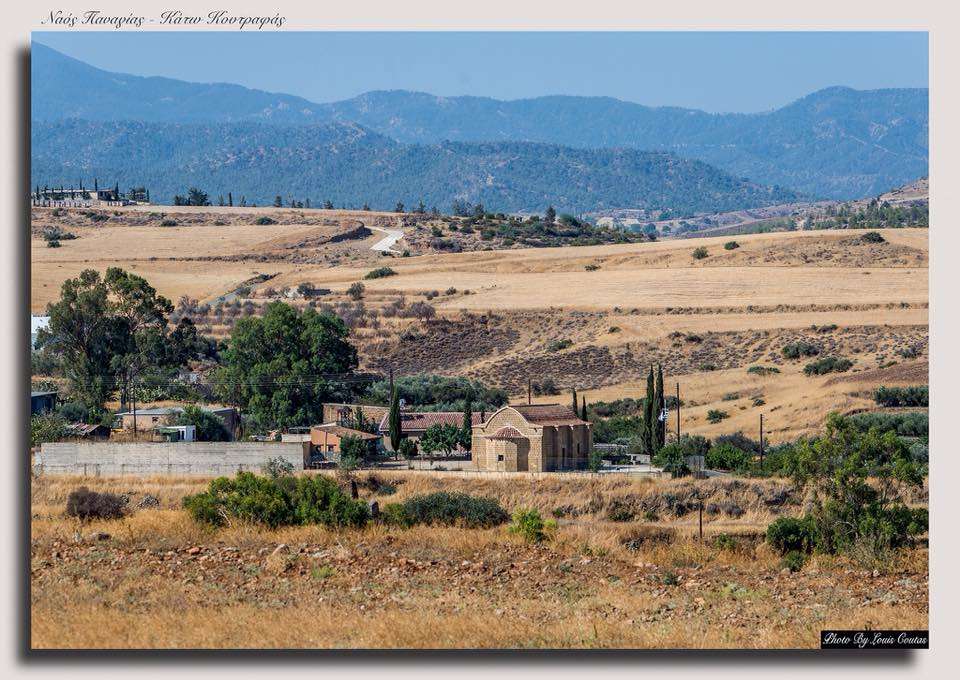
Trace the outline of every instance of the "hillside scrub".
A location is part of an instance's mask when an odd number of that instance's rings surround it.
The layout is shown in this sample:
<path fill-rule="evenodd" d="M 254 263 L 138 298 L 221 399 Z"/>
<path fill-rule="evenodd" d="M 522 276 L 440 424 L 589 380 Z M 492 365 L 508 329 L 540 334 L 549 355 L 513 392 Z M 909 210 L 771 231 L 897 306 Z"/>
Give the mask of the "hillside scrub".
<path fill-rule="evenodd" d="M 929 403 L 928 386 L 895 387 L 890 388 L 882 386 L 876 389 L 874 397 L 877 404 L 886 407 L 928 407 Z"/>
<path fill-rule="evenodd" d="M 809 357 L 818 355 L 821 350 L 819 346 L 806 341 L 796 341 L 798 342 L 789 343 L 784 346 L 781 351 L 783 356 L 788 359 L 798 359 L 804 357 Z"/>
<path fill-rule="evenodd" d="M 396 275 L 396 271 L 389 267 L 380 267 L 368 272 L 363 278 L 369 280 L 383 278 Z"/>
<path fill-rule="evenodd" d="M 452 525 L 467 528 L 487 528 L 505 523 L 508 518 L 507 513 L 495 499 L 484 497 L 475 497 L 465 493 L 440 491 L 434 493 L 413 496 L 401 503 L 389 504 L 383 508 L 383 515 L 387 523 L 408 527 L 420 524 L 431 525 Z"/>
<path fill-rule="evenodd" d="M 804 368 L 804 374 L 809 376 L 814 375 L 823 375 L 828 373 L 845 372 L 850 369 L 853 365 L 852 361 L 843 357 L 828 356 L 806 364 Z"/>

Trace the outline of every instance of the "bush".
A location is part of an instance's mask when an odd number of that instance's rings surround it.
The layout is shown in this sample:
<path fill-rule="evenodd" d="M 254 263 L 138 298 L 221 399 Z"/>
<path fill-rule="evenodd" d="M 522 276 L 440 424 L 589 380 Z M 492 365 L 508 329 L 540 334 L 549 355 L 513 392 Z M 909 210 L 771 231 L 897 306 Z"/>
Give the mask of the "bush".
<path fill-rule="evenodd" d="M 350 298 L 356 301 L 362 299 L 365 290 L 365 286 L 359 282 L 355 282 L 348 288 L 347 292 Z"/>
<path fill-rule="evenodd" d="M 745 469 L 749 466 L 753 456 L 749 453 L 728 443 L 716 444 L 706 453 L 705 460 L 705 464 L 707 468 L 717 470 L 741 470 Z"/>
<path fill-rule="evenodd" d="M 876 391 L 874 397 L 877 404 L 886 407 L 928 407 L 929 403 L 928 396 L 928 386 L 898 387 L 891 388 L 880 386 Z"/>
<path fill-rule="evenodd" d="M 537 509 L 520 508 L 515 510 L 512 516 L 512 521 L 509 527 L 510 532 L 518 535 L 528 542 L 535 543 L 541 542 L 547 538 L 546 529 L 556 525 L 552 522 L 545 522 Z"/>
<path fill-rule="evenodd" d="M 261 472 L 265 475 L 273 479 L 293 475 L 294 471 L 294 465 L 280 456 L 269 458 L 261 467 Z"/>
<path fill-rule="evenodd" d="M 398 273 L 390 267 L 379 267 L 379 268 L 372 270 L 366 274 L 363 278 L 369 280 L 383 278 L 396 275 Z"/>
<path fill-rule="evenodd" d="M 892 432 L 901 437 L 918 437 L 927 438 L 929 433 L 928 412 L 912 412 L 910 413 L 868 413 L 856 414 L 846 419 L 854 428 L 861 432 L 866 432 L 874 428 L 882 433 L 887 432 Z"/>
<path fill-rule="evenodd" d="M 804 553 L 811 552 L 816 544 L 816 527 L 810 516 L 802 518 L 786 517 L 779 517 L 767 527 L 766 540 L 771 546 L 782 554 L 785 554 L 792 551 Z"/>
<path fill-rule="evenodd" d="M 418 524 L 435 525 L 456 525 L 468 528 L 486 528 L 502 524 L 508 520 L 508 515 L 496 500 L 488 497 L 475 497 L 461 492 L 436 492 L 429 494 L 412 496 L 405 501 L 389 511 L 394 523 L 404 526 L 410 526 Z"/>
<path fill-rule="evenodd" d="M 573 341 L 565 338 L 551 341 L 547 346 L 547 351 L 554 352 L 561 351 L 568 348 L 573 345 Z"/>
<path fill-rule="evenodd" d="M 820 352 L 820 347 L 814 344 L 806 341 L 798 341 L 793 343 L 789 343 L 782 348 L 782 354 L 785 358 L 792 359 L 797 359 L 804 357 L 817 356 Z"/>
<path fill-rule="evenodd" d="M 160 227 L 174 227 L 179 225 L 175 220 L 171 219 L 165 219 L 160 222 Z"/>
<path fill-rule="evenodd" d="M 736 241 L 729 241 L 724 244 L 724 249 L 727 250 L 732 250 L 736 249 L 740 247 L 738 242 Z"/>
<path fill-rule="evenodd" d="M 781 562 L 781 567 L 788 569 L 792 572 L 799 572 L 805 564 L 806 558 L 805 554 L 799 551 L 793 550 L 783 555 Z"/>
<path fill-rule="evenodd" d="M 709 256 L 708 250 L 702 246 L 695 249 L 692 253 L 692 257 L 698 260 L 703 259 Z"/>
<path fill-rule="evenodd" d="M 261 226 L 272 225 L 277 223 L 277 221 L 267 216 L 260 216 L 255 220 L 255 224 Z"/>
<path fill-rule="evenodd" d="M 684 448 L 681 444 L 671 443 L 660 449 L 653 457 L 652 461 L 654 465 L 669 473 L 675 477 L 682 475 L 690 471 L 685 461 L 685 453 Z"/>
<path fill-rule="evenodd" d="M 117 519 L 124 516 L 124 501 L 120 496 L 109 493 L 100 493 L 91 491 L 86 487 L 80 487 L 69 494 L 66 505 L 66 515 L 83 520 L 92 519 Z"/>
<path fill-rule="evenodd" d="M 184 407 L 184 411 L 175 417 L 173 424 L 178 425 L 194 425 L 197 441 L 214 442 L 229 441 L 232 435 L 227 429 L 222 418 L 211 412 L 207 411 L 196 405 L 191 404 Z"/>
<path fill-rule="evenodd" d="M 596 271 L 600 269 L 600 266 L 596 264 L 587 264 L 589 265 L 585 265 L 585 270 L 589 272 Z"/>
<path fill-rule="evenodd" d="M 780 372 L 779 368 L 775 367 L 769 367 L 757 365 L 756 366 L 752 366 L 747 369 L 747 373 L 756 375 L 763 376 L 774 374 L 779 374 Z"/>
<path fill-rule="evenodd" d="M 878 232 L 874 231 L 864 233 L 861 237 L 861 240 L 867 243 L 884 243 L 885 241 L 884 237 Z"/>
<path fill-rule="evenodd" d="M 257 476 L 248 472 L 239 472 L 233 480 L 222 476 L 210 482 L 208 491 L 185 497 L 183 503 L 184 507 L 196 521 L 214 526 L 224 526 L 231 519 L 267 525 L 272 528 L 285 525 L 322 524 L 335 527 L 362 526 L 370 518 L 366 504 L 352 499 L 343 493 L 335 482 L 324 476 L 297 477 L 283 476 L 275 478 Z"/>
<path fill-rule="evenodd" d="M 810 363 L 806 364 L 804 368 L 804 373 L 809 376 L 814 375 L 822 375 L 835 372 L 844 372 L 853 366 L 853 362 L 846 358 L 829 356 Z"/>
<path fill-rule="evenodd" d="M 47 241 L 47 247 L 50 248 L 57 248 L 61 247 L 61 244 L 59 240 L 53 239 Z"/>
<path fill-rule="evenodd" d="M 714 547 L 719 550 L 730 551 L 734 551 L 739 548 L 739 544 L 737 540 L 725 533 L 721 533 L 714 538 Z"/>
<path fill-rule="evenodd" d="M 708 422 L 712 424 L 716 424 L 729 417 L 729 414 L 725 411 L 720 410 L 716 409 L 712 409 L 707 412 L 706 418 Z"/>

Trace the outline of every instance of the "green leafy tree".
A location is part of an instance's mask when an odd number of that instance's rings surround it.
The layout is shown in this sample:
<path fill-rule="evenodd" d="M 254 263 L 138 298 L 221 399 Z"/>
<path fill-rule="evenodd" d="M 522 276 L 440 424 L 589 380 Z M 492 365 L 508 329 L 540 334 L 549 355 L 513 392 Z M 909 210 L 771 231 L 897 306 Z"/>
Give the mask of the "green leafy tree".
<path fill-rule="evenodd" d="M 369 456 L 369 447 L 360 437 L 352 436 L 346 436 L 340 440 L 340 454 L 338 462 L 338 468 L 345 470 L 355 470 L 362 466 L 366 461 Z"/>
<path fill-rule="evenodd" d="M 433 454 L 439 452 L 448 453 L 456 449 L 461 439 L 461 429 L 451 424 L 435 424 L 428 427 L 420 440 L 420 450 L 432 458 Z"/>
<path fill-rule="evenodd" d="M 49 414 L 40 414 L 31 416 L 30 427 L 30 443 L 31 447 L 36 447 L 43 443 L 60 441 L 66 434 L 66 429 L 67 421 L 59 414 L 51 413 Z"/>
<path fill-rule="evenodd" d="M 231 435 L 225 426 L 223 419 L 211 412 L 207 411 L 196 405 L 186 405 L 184 410 L 173 418 L 172 424 L 181 426 L 188 425 L 194 426 L 196 430 L 196 437 L 198 441 L 216 442 L 227 441 L 231 440 Z"/>
<path fill-rule="evenodd" d="M 352 399 L 352 390 L 344 380 L 358 365 L 357 351 L 348 341 L 349 332 L 342 320 L 330 313 L 320 313 L 309 307 L 302 314 L 286 303 L 276 302 L 268 304 L 262 317 L 245 317 L 236 322 L 222 357 L 222 366 L 217 373 L 218 393 L 221 398 L 244 408 L 255 425 L 261 429 L 306 425 L 321 421 L 323 402 Z"/>
<path fill-rule="evenodd" d="M 397 449 L 399 454 L 406 460 L 410 460 L 418 455 L 418 447 L 416 442 L 409 438 L 404 438 Z"/>
<path fill-rule="evenodd" d="M 213 351 L 210 341 L 202 338 L 191 321 L 183 318 L 173 331 L 169 331 L 168 318 L 174 305 L 139 276 L 112 266 L 102 278 L 96 270 L 83 270 L 77 278 L 64 281 L 59 301 L 48 305 L 49 326 L 38 333 L 38 345 L 55 358 L 75 397 L 95 413 L 101 412 L 104 404 L 119 387 L 121 407 L 126 408 L 132 381 L 146 374 L 164 374 L 194 358 Z"/>

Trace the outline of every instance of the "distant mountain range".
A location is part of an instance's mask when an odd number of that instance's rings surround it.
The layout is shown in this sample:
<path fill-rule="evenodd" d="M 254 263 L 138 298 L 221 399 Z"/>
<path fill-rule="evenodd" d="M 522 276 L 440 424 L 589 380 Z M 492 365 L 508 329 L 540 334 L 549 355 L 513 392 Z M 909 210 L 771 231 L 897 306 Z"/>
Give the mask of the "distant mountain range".
<path fill-rule="evenodd" d="M 526 142 L 403 144 L 352 123 L 280 126 L 261 123 L 166 123 L 123 121 L 69 121 L 32 123 L 32 184 L 57 186 L 95 178 L 112 185 L 114 181 L 144 183 L 154 197 L 167 201 L 190 186 L 199 186 L 214 197 L 231 191 L 235 199 L 268 206 L 277 195 L 302 201 L 309 198 L 314 206 L 327 199 L 337 206 L 359 207 L 366 202 L 374 209 L 392 210 L 398 200 L 413 208 L 419 200 L 448 212 L 455 198 L 482 203 L 490 210 L 541 211 L 551 204 L 561 211 L 581 212 L 627 205 L 654 210 L 670 209 L 674 214 L 727 210 L 796 200 L 794 192 L 762 186 L 732 176 L 708 164 L 665 153 L 623 149 L 582 149 Z"/>
<path fill-rule="evenodd" d="M 779 186 L 765 192 L 770 195 L 797 192 L 813 197 L 850 198 L 874 195 L 928 174 L 928 93 L 925 88 L 860 91 L 838 87 L 821 90 L 773 112 L 758 114 L 713 114 L 681 108 L 653 108 L 609 98 L 556 96 L 510 101 L 478 97 L 442 97 L 406 91 L 372 92 L 344 101 L 320 105 L 299 97 L 264 92 L 230 84 L 196 84 L 166 78 L 133 76 L 103 71 L 34 42 L 32 50 L 32 110 L 34 122 L 56 123 L 72 119 L 214 125 L 248 123 L 279 127 L 338 123 L 354 123 L 399 143 L 416 144 L 416 148 L 456 148 L 466 157 L 476 157 L 468 145 L 480 142 L 482 148 L 545 148 L 498 145 L 516 142 L 536 142 L 581 150 L 588 157 L 603 148 L 613 155 L 629 156 L 627 149 L 671 152 L 683 158 L 700 160 L 754 184 Z M 559 198 L 577 193 L 559 185 L 554 190 Z M 413 184 L 402 195 L 417 195 Z M 68 155 L 64 163 L 77 163 Z"/>

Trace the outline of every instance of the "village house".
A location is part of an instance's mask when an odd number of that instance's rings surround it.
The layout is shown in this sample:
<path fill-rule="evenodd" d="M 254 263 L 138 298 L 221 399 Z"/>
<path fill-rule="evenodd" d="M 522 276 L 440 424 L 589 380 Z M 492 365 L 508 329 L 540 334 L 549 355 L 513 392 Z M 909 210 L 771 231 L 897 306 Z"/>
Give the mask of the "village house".
<path fill-rule="evenodd" d="M 371 423 L 379 423 L 389 411 L 389 407 L 368 405 L 337 403 L 324 403 L 322 417 L 323 423 L 335 423 L 343 426 L 350 427 L 356 422 L 357 408 L 362 412 L 365 419 Z"/>
<path fill-rule="evenodd" d="M 343 440 L 349 437 L 357 438 L 366 443 L 370 449 L 370 454 L 375 454 L 381 445 L 381 436 L 342 426 L 335 423 L 322 424 L 310 428 L 310 447 L 311 459 L 315 462 L 338 462 L 341 451 L 341 444 Z"/>
<path fill-rule="evenodd" d="M 51 412 L 55 409 L 58 395 L 58 391 L 31 391 L 31 415 L 43 414 Z"/>
<path fill-rule="evenodd" d="M 404 437 L 417 441 L 421 439 L 428 428 L 433 425 L 450 425 L 457 428 L 463 427 L 464 421 L 464 412 L 423 412 L 401 411 L 401 429 Z M 384 415 L 379 424 L 379 432 L 384 436 L 385 444 L 389 448 L 389 412 Z M 472 413 L 471 424 L 475 426 L 483 422 L 483 413 Z"/>
<path fill-rule="evenodd" d="M 115 427 L 126 430 L 131 430 L 135 429 L 139 432 L 147 432 L 169 426 L 171 420 L 183 412 L 184 408 L 178 406 L 147 408 L 121 412 L 115 415 Z M 204 411 L 215 415 L 222 419 L 225 427 L 233 438 L 236 434 L 239 423 L 239 415 L 236 409 L 232 407 L 203 407 Z"/>
<path fill-rule="evenodd" d="M 592 446 L 592 425 L 578 417 L 569 407 L 555 404 L 503 406 L 483 422 L 474 423 L 472 437 L 472 461 L 474 469 L 506 472 L 525 471 L 536 472 L 586 469 Z"/>

